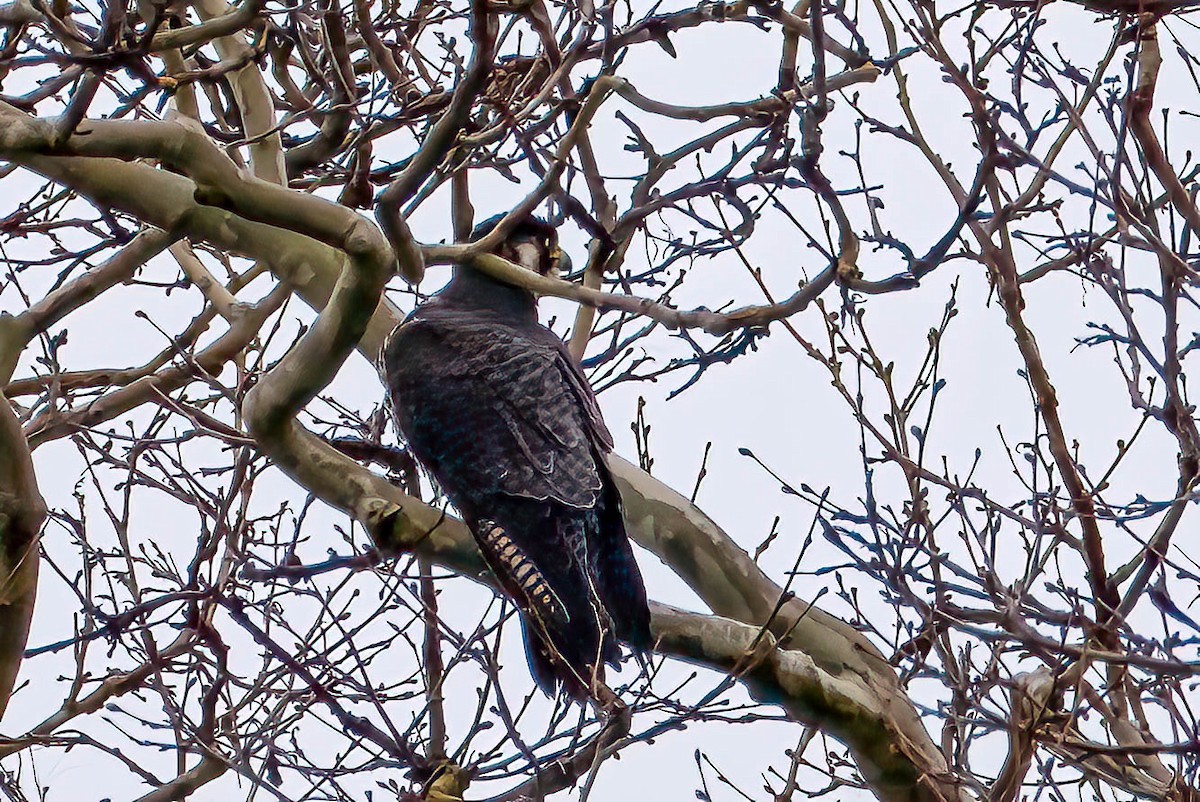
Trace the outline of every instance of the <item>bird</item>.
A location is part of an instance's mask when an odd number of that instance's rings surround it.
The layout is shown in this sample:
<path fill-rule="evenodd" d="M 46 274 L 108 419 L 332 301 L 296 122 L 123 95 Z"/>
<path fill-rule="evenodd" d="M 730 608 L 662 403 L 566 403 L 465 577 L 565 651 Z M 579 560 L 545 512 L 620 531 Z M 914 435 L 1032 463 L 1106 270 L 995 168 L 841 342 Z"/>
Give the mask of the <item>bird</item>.
<path fill-rule="evenodd" d="M 574 701 L 592 700 L 604 707 L 620 703 L 605 684 L 604 666 L 618 666 L 622 655 L 618 640 L 629 644 L 639 657 L 650 647 L 650 618 L 645 587 L 626 532 L 619 492 L 604 458 L 614 444 L 589 381 L 560 338 L 539 322 L 535 294 L 494 278 L 467 264 L 457 264 L 448 285 L 416 308 L 387 338 L 379 360 L 397 427 L 412 456 L 424 467 L 467 523 L 484 559 L 518 609 L 529 665 L 536 684 L 551 697 L 562 691 Z M 493 253 L 536 273 L 550 276 L 570 261 L 559 247 L 556 228 L 531 214 L 521 219 Z M 499 214 L 478 225 L 469 236 L 473 243 L 490 233 L 504 216 Z"/>

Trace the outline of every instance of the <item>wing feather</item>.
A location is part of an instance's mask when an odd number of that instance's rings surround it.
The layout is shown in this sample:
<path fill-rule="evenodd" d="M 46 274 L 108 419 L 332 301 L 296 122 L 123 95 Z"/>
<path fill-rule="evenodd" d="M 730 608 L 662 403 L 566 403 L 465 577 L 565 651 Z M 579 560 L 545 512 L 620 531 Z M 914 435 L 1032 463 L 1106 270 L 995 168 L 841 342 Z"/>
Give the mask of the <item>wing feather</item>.
<path fill-rule="evenodd" d="M 602 457 L 613 445 L 592 389 L 558 338 L 544 326 L 509 326 L 475 310 L 445 309 L 431 304 L 395 330 L 384 349 L 383 368 L 399 426 L 414 456 L 426 467 L 471 525 L 487 561 L 522 610 L 530 661 L 539 684 L 549 692 L 559 682 L 577 699 L 587 694 L 581 676 L 620 658 L 613 634 L 644 650 L 649 644 L 649 618 L 641 577 L 624 529 L 619 495 Z M 540 634 L 530 640 L 529 626 Z"/>
<path fill-rule="evenodd" d="M 388 342 L 384 365 L 399 424 L 410 444 L 451 496 L 496 493 L 540 500 L 552 499 L 573 507 L 590 508 L 596 503 L 605 482 L 598 456 L 611 448 L 611 438 L 601 419 L 594 395 L 552 334 L 543 328 L 530 332 L 468 320 L 414 319 L 399 327 Z"/>

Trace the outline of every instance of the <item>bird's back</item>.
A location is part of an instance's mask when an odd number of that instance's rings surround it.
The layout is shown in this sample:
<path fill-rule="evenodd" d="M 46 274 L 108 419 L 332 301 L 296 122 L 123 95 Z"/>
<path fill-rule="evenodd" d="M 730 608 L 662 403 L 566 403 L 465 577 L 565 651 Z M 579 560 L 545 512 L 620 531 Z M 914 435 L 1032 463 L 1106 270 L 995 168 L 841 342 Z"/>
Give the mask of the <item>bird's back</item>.
<path fill-rule="evenodd" d="M 422 307 L 390 336 L 382 358 L 398 425 L 415 457 L 426 467 L 469 524 L 488 563 L 525 614 L 530 661 L 540 685 L 546 689 L 561 682 L 577 698 L 587 692 L 584 672 L 620 656 L 612 632 L 641 650 L 649 646 L 649 616 L 642 581 L 625 532 L 619 496 L 603 458 L 613 444 L 590 387 L 556 336 L 539 324 L 435 302 Z"/>

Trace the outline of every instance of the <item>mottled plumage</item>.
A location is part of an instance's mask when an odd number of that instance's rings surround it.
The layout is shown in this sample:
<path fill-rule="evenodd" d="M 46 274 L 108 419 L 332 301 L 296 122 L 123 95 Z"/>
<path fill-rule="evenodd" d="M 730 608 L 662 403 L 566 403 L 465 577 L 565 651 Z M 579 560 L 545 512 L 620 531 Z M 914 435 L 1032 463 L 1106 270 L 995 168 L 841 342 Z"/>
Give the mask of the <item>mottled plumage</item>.
<path fill-rule="evenodd" d="M 456 267 L 453 279 L 442 292 L 416 310 L 389 338 L 381 360 L 399 428 L 413 454 L 430 472 L 467 521 L 488 564 L 520 608 L 531 667 L 540 686 L 549 692 L 560 685 L 578 699 L 592 692 L 593 678 L 603 681 L 602 663 L 613 663 L 621 656 L 613 635 L 642 650 L 649 646 L 649 617 L 644 587 L 624 529 L 619 495 L 602 457 L 613 447 L 592 389 L 559 338 L 538 322 L 534 297 L 528 292 L 494 280 L 469 267 Z M 554 230 L 533 218 L 519 227 L 497 252 L 543 273 L 550 269 L 557 249 Z M 494 220 L 480 226 L 472 237 L 481 237 L 495 225 Z"/>

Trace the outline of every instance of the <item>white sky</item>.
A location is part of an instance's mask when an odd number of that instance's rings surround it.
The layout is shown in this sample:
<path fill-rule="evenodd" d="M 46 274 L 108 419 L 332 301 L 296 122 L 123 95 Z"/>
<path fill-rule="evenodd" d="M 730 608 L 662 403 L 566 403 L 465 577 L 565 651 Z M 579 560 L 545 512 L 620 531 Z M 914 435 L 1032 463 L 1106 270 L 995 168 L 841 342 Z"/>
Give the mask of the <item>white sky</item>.
<path fill-rule="evenodd" d="M 780 583 L 811 523 L 812 511 L 737 450 L 747 447 L 794 486 L 834 487 L 833 498 L 849 506 L 864 494 L 858 428 L 824 372 L 777 326 L 751 356 L 711 368 L 700 384 L 670 401 L 665 398 L 687 374 L 673 374 L 657 384 L 622 384 L 602 394 L 601 402 L 621 455 L 637 461 L 630 424 L 639 396 L 646 396 L 655 476 L 688 496 L 707 442 L 714 444 L 697 503 L 744 547 L 753 551 L 779 515 L 781 533 L 762 564 Z M 951 324 L 943 353 L 943 375 L 948 381 L 928 442 L 935 471 L 943 455 L 952 469 L 966 473 L 980 447 L 980 484 L 999 500 L 1025 497 L 996 430 L 1001 428 L 1010 445 L 1031 439 L 1034 422 L 1015 346 L 980 265 L 959 261 L 943 266 L 916 290 L 866 300 L 868 330 L 903 378 L 916 371 L 929 327 L 937 325 L 955 279 L 960 314 Z M 1058 390 L 1068 437 L 1078 439 L 1083 463 L 1104 466 L 1138 422 L 1108 350 L 1073 348 L 1089 320 L 1112 315 L 1102 298 L 1084 293 L 1077 279 L 1057 275 L 1027 287 L 1028 316 Z M 593 799 L 692 799 L 699 782 L 691 753 L 702 748 L 728 777 L 757 799 L 767 798 L 759 778 L 769 765 L 784 773 L 802 728 L 793 724 L 758 723 L 752 725 L 700 724 L 660 737 L 654 746 L 637 745 L 603 768 Z M 635 47 L 623 72 L 645 95 L 681 104 L 746 100 L 767 93 L 775 82 L 779 39 L 742 25 L 708 25 L 673 36 L 677 60 L 652 46 Z M 121 288 L 72 318 L 64 358 L 71 367 L 138 364 L 164 344 L 135 310 L 170 316 L 172 331 L 201 306 L 198 292 L 162 294 L 142 288 Z M 874 135 L 864 160 L 870 184 L 884 184 L 884 225 L 922 252 L 943 234 L 956 210 L 930 169 L 912 149 Z M 918 55 L 906 62 L 928 133 L 967 184 L 977 159 L 962 98 Z M 36 783 L 50 786 L 49 799 L 125 799 L 144 792 L 124 771 L 84 749 L 40 761 Z M 764 219 L 746 252 L 779 296 L 824 266 L 777 214 Z M 1170 498 L 1174 489 L 1174 442 L 1152 426 L 1123 470 L 1114 477 L 1114 498 Z M 16 696 L 3 725 L 6 733 L 20 732 L 55 708 L 64 688 L 56 675 L 71 670 L 69 655 L 31 659 L 21 675 L 32 687 Z M 693 278 L 677 303 L 713 306 L 762 302 L 739 263 L 730 255 L 695 264 Z M 1048 6 L 1040 41 L 1060 41 L 1089 67 L 1107 47 L 1110 28 L 1072 6 Z M 45 571 L 31 646 L 70 636 L 76 602 L 53 573 Z M 36 459 L 43 492 L 53 506 L 70 506 L 80 459 L 67 441 L 39 448 Z M 187 557 L 194 545 L 189 520 L 165 506 L 142 509 L 137 535 Z M 837 187 L 854 184 L 853 165 L 837 153 L 853 143 L 853 115 L 841 100 L 826 125 L 824 168 Z M 624 103 L 615 99 L 600 115 L 592 135 L 606 170 L 623 173 L 640 172 L 639 156 L 623 152 L 626 131 L 611 116 Z M 383 395 L 371 365 L 353 356 L 329 393 L 365 412 Z M 704 609 L 692 593 L 650 554 L 639 555 L 652 598 L 684 607 Z M 1158 105 L 1196 107 L 1195 92 L 1166 45 Z M 498 182 L 475 185 L 478 217 L 512 206 L 521 189 Z M 875 112 L 895 123 L 894 83 L 885 75 L 877 83 L 853 88 Z M 324 511 L 313 514 L 330 525 L 324 540 L 311 524 L 304 560 L 322 560 L 327 549 L 348 550 L 332 527 L 345 519 Z M 487 597 L 460 582 L 448 584 L 442 608 L 467 620 Z M 433 241 L 446 236 L 444 206 L 436 199 L 412 221 L 418 239 Z M 877 494 L 898 506 L 903 497 L 898 470 L 877 471 Z M 860 265 L 870 279 L 896 272 L 897 260 L 865 250 Z M 806 572 L 844 558 L 819 538 L 800 567 Z M 662 361 L 681 352 L 661 330 L 638 346 Z M 197 800 L 240 798 L 235 779 L 228 777 L 192 797 Z M 878 598 L 878 588 L 863 582 L 861 600 L 891 628 L 892 616 Z M 813 308 L 793 320 L 802 334 L 820 342 L 821 322 Z M 60 527 L 47 528 L 47 546 L 70 563 L 71 546 Z M 834 585 L 830 577 L 805 576 L 796 589 L 802 598 Z M 1129 538 L 1109 540 L 1111 567 L 1133 552 Z M 459 720 L 473 712 L 474 698 L 451 697 L 451 715 Z M 716 800 L 738 798 L 709 772 L 709 788 Z M 525 671 L 515 637 L 508 653 L 509 673 Z M 864 28 L 873 55 L 887 55 L 879 32 Z M 0 296 L 0 309 L 15 311 L 22 306 L 10 288 Z M 569 321 L 571 306 L 552 301 L 545 312 Z M 821 606 L 840 616 L 849 613 L 830 593 Z M 1194 133 L 1195 120 L 1181 118 L 1176 142 Z M 280 497 L 300 498 L 283 478 L 274 477 Z M 1062 170 L 1086 157 L 1081 149 L 1059 159 Z M 163 754 L 154 770 L 171 777 L 172 757 Z M 847 201 L 859 229 L 866 219 L 856 201 Z M 26 290 L 33 292 L 50 277 L 28 275 Z M 1010 569 L 1020 569 L 1021 552 L 1014 541 Z M 843 788 L 833 799 L 870 798 Z M 432 286 L 447 275 L 435 268 L 427 282 Z M 824 296 L 831 310 L 839 308 L 836 292 Z M 620 203 L 627 203 L 623 185 L 612 184 Z M 924 702 L 937 703 L 936 690 L 926 687 Z M 699 682 L 704 689 L 720 679 L 712 674 Z M 293 315 L 308 319 L 308 310 L 293 305 Z M 945 42 L 961 49 L 957 30 Z M 682 666 L 666 676 L 683 677 L 690 669 Z M 674 124 L 682 138 L 696 129 Z M 573 255 L 582 262 L 578 236 Z M 999 64 L 995 80 L 1007 80 Z"/>

